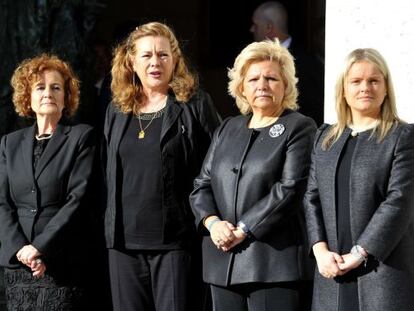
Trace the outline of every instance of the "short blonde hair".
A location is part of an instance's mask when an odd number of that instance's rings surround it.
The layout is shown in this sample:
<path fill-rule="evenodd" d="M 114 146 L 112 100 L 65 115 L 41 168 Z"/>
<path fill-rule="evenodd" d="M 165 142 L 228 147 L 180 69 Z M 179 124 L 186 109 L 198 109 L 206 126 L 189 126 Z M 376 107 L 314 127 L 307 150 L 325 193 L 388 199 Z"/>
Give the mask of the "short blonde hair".
<path fill-rule="evenodd" d="M 283 47 L 277 39 L 273 41 L 269 40 L 252 43 L 246 46 L 236 58 L 234 64 L 233 68 L 229 69 L 228 74 L 230 80 L 228 84 L 228 91 L 230 95 L 236 99 L 236 103 L 241 113 L 245 115 L 252 111 L 251 107 L 242 93 L 243 84 L 246 73 L 251 64 L 267 60 L 276 62 L 280 65 L 282 78 L 285 85 L 285 93 L 282 102 L 283 108 L 288 109 L 297 110 L 299 107 L 297 103 L 298 92 L 296 87 L 297 79 L 295 76 L 295 67 L 293 57 L 287 49 Z"/>
<path fill-rule="evenodd" d="M 11 79 L 11 85 L 13 89 L 13 102 L 15 107 L 15 111 L 21 116 L 26 117 L 37 117 L 31 107 L 31 94 L 33 85 L 39 80 L 41 74 L 47 70 L 54 70 L 60 73 L 64 81 L 64 91 L 65 95 L 64 110 L 63 112 L 66 117 L 72 117 L 77 110 L 79 103 L 79 81 L 69 65 L 54 55 L 44 54 L 39 55 L 39 56 L 22 61 L 15 70 Z"/>
<path fill-rule="evenodd" d="M 370 48 L 361 48 L 353 51 L 347 56 L 344 62 L 343 67 L 337 79 L 335 89 L 335 102 L 338 122 L 332 126 L 323 140 L 322 147 L 325 150 L 334 144 L 339 138 L 348 124 L 352 123 L 352 118 L 351 111 L 346 101 L 344 94 L 344 89 L 347 75 L 353 64 L 363 61 L 366 61 L 375 65 L 380 71 L 384 77 L 386 88 L 386 96 L 381 106 L 381 109 L 379 123 L 373 133 L 377 133 L 378 142 L 383 140 L 394 124 L 401 122 L 401 121 L 397 114 L 395 95 L 392 79 L 388 66 L 384 58 L 377 50 Z"/>
<path fill-rule="evenodd" d="M 185 59 L 180 49 L 178 41 L 171 28 L 164 24 L 157 22 L 152 22 L 140 26 L 130 33 L 128 37 L 121 44 L 116 47 L 112 64 L 112 81 L 111 86 L 113 97 L 113 101 L 120 111 L 124 113 L 137 113 L 143 102 L 144 95 L 142 86 L 139 82 L 135 82 L 135 73 L 133 69 L 132 59 L 136 52 L 136 48 L 135 44 L 138 39 L 148 36 L 157 36 L 167 38 L 170 44 L 174 60 L 176 64 L 173 73 L 169 86 L 174 93 L 177 99 L 182 102 L 187 102 L 194 93 L 198 86 L 198 79 L 196 75 L 190 72 Z"/>

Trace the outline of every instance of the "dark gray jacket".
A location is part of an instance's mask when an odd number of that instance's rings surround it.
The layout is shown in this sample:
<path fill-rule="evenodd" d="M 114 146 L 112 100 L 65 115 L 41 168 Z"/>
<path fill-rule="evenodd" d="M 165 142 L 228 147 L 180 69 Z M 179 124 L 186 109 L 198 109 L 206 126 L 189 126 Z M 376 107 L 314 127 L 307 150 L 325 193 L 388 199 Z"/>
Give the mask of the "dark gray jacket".
<path fill-rule="evenodd" d="M 351 165 L 350 186 L 350 211 L 351 233 L 354 245 L 359 244 L 373 256 L 368 263 L 368 273 L 358 278 L 360 311 L 397 310 L 413 310 L 414 306 L 414 136 L 413 126 L 404 124 L 395 127 L 380 144 L 373 136 L 370 140 L 371 130 L 359 134 Z M 324 125 L 316 137 L 307 192 L 305 196 L 305 206 L 310 247 L 319 241 L 326 241 L 332 251 L 337 252 L 335 193 L 335 185 L 337 166 L 342 149 L 351 131 L 347 127 L 337 142 L 325 152 L 320 148 L 327 131 Z M 323 278 L 316 270 L 313 301 L 313 310 L 338 310 L 338 285 L 335 280 Z"/>
<path fill-rule="evenodd" d="M 20 265 L 16 259 L 16 252 L 21 249 L 24 245 L 31 244 L 38 249 L 49 263 L 64 271 L 68 269 L 66 265 L 80 260 L 84 254 L 81 247 L 86 242 L 84 220 L 85 213 L 88 208 L 83 200 L 91 173 L 94 153 L 94 145 L 95 139 L 92 128 L 86 125 L 80 125 L 72 126 L 59 124 L 42 155 L 34 171 L 33 168 L 33 156 L 34 140 L 36 129 L 35 125 L 17 131 L 2 137 L 0 149 L 0 236 L 1 242 L 0 265 L 7 267 L 16 267 Z"/>
<path fill-rule="evenodd" d="M 220 123 L 220 119 L 208 94 L 200 90 L 186 103 L 178 102 L 174 95 L 169 95 L 161 129 L 160 144 L 162 167 L 162 176 L 163 188 L 159 189 L 163 199 L 163 212 L 164 222 L 163 239 L 165 243 L 194 238 L 195 230 L 191 211 L 188 200 L 192 187 L 192 183 L 199 170 L 214 131 Z M 119 145 L 131 114 L 124 114 L 116 110 L 114 106 L 110 105 L 107 112 L 104 130 L 103 161 L 106 169 L 107 203 L 105 215 L 105 233 L 107 248 L 113 248 L 115 243 L 115 230 L 117 207 L 117 197 L 119 193 L 119 186 L 117 182 L 119 171 L 118 160 L 118 153 Z"/>
<path fill-rule="evenodd" d="M 199 176 L 195 179 L 195 188 L 190 198 L 197 225 L 204 234 L 203 243 L 203 277 L 206 282 L 221 286 L 253 282 L 278 282 L 299 280 L 306 277 L 306 272 L 309 268 L 305 259 L 307 253 L 304 217 L 302 209 L 302 198 L 305 190 L 313 138 L 317 127 L 311 119 L 293 111 L 286 110 L 276 123 L 285 127 L 280 136 L 270 135 L 270 128 L 263 128 L 247 153 L 254 131 L 247 127 L 250 116 L 240 116 L 227 120 L 216 132 Z M 222 219 L 235 224 L 241 220 L 251 229 L 252 237 L 247 239 L 232 251 L 225 253 L 215 247 L 201 221 L 210 214 L 216 214 Z"/>

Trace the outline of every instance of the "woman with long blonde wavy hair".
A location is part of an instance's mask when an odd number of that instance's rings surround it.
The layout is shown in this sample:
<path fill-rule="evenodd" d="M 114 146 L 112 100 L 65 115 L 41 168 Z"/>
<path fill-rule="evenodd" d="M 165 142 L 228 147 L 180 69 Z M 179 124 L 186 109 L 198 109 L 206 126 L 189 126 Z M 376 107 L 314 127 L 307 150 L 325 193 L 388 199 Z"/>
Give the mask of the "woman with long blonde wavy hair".
<path fill-rule="evenodd" d="M 188 198 L 194 178 L 200 167 L 214 130 L 219 125 L 219 119 L 209 95 L 198 88 L 197 76 L 189 70 L 176 38 L 170 27 L 157 21 L 138 26 L 115 50 L 112 69 L 112 102 L 107 112 L 104 131 L 105 143 L 103 151 L 106 168 L 107 202 L 105 221 L 106 244 L 109 249 L 110 278 L 114 310 L 197 310 L 197 306 L 191 305 L 188 300 L 196 301 L 198 285 L 191 284 L 190 280 L 201 280 L 201 276 L 194 271 L 194 249 L 198 248 L 192 213 L 189 207 Z"/>

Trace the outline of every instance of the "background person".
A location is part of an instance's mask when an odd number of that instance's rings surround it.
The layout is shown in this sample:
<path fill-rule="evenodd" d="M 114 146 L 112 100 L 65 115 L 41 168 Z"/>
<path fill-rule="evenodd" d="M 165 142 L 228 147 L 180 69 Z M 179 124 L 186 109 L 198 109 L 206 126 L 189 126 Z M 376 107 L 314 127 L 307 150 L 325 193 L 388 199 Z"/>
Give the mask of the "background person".
<path fill-rule="evenodd" d="M 190 199 L 197 224 L 203 235 L 203 278 L 211 287 L 214 310 L 299 310 L 303 285 L 300 281 L 307 277 L 307 269 L 304 218 L 301 202 L 305 187 L 312 143 L 316 127 L 312 119 L 295 112 L 297 93 L 294 63 L 291 54 L 276 41 L 265 41 L 250 44 L 240 53 L 229 73 L 229 92 L 234 97 L 242 115 L 225 121 L 215 133 L 214 138 L 206 157 L 200 175 L 196 178 Z"/>
<path fill-rule="evenodd" d="M 91 127 L 84 125 L 71 126 L 65 123 L 65 119 L 73 115 L 78 107 L 79 93 L 79 83 L 68 65 L 56 57 L 43 54 L 37 57 L 23 61 L 14 72 L 11 83 L 14 90 L 13 100 L 17 113 L 22 116 L 36 118 L 34 125 L 3 136 L 0 148 L 0 264 L 5 267 L 5 282 L 7 306 L 9 310 L 81 310 L 82 304 L 85 254 L 82 242 L 85 238 L 83 220 L 83 199 L 91 171 L 94 151 L 94 140 Z"/>
<path fill-rule="evenodd" d="M 308 186 L 305 198 L 308 233 L 313 253 L 317 261 L 319 273 L 315 273 L 313 301 L 313 310 L 411 310 L 414 303 L 414 269 L 412 263 L 414 259 L 414 213 L 413 209 L 414 199 L 414 148 L 412 126 L 401 121 L 397 114 L 393 85 L 387 63 L 377 50 L 369 49 L 355 49 L 347 57 L 336 84 L 336 98 L 337 124 L 322 126 L 316 137 Z"/>
<path fill-rule="evenodd" d="M 104 129 L 105 141 L 104 151 L 106 160 L 107 204 L 105 219 L 105 232 L 109 256 L 110 278 L 114 310 L 197 310 L 196 305 L 187 305 L 187 300 L 201 300 L 197 291 L 198 271 L 191 267 L 201 268 L 196 256 L 198 246 L 193 217 L 188 201 L 188 196 L 192 188 L 193 179 L 199 170 L 212 135 L 220 120 L 208 94 L 198 89 L 196 76 L 190 73 L 175 36 L 171 29 L 163 23 L 153 22 L 139 26 L 116 48 L 112 70 L 112 83 L 113 101 L 108 110 Z M 190 276 L 194 283 L 190 284 Z"/>
<path fill-rule="evenodd" d="M 261 4 L 256 8 L 252 16 L 252 25 L 250 29 L 256 42 L 268 39 L 278 39 L 284 47 L 288 48 L 290 52 L 294 57 L 298 80 L 298 103 L 300 107 L 300 112 L 313 118 L 318 125 L 323 124 L 324 96 L 324 68 L 323 63 L 314 56 L 308 53 L 299 41 L 289 34 L 288 25 L 288 13 L 285 7 L 280 2 L 274 1 L 269 1 Z"/>

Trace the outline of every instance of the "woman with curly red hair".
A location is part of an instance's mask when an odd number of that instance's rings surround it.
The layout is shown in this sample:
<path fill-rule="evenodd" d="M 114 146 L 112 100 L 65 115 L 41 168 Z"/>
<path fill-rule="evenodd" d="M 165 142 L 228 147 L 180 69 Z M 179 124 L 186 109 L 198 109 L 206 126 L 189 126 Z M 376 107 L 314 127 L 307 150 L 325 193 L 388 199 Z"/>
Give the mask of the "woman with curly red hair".
<path fill-rule="evenodd" d="M 24 60 L 13 73 L 11 83 L 14 90 L 13 97 L 16 112 L 21 116 L 35 118 L 34 125 L 3 136 L 0 147 L 0 265 L 5 267 L 5 281 L 7 305 L 9 310 L 80 310 L 83 293 L 82 272 L 82 219 L 80 215 L 83 208 L 82 203 L 91 171 L 94 149 L 94 140 L 91 127 L 84 125 L 71 126 L 65 120 L 75 114 L 79 101 L 79 82 L 68 64 L 53 55 L 44 54 L 30 59 Z"/>

